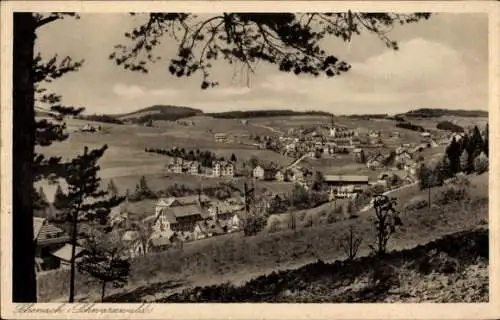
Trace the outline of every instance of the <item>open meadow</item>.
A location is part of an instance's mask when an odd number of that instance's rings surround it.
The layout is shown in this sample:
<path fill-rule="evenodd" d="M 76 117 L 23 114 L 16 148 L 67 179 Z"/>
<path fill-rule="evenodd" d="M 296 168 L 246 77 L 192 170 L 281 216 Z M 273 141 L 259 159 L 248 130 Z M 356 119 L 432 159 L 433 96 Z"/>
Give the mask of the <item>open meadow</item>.
<path fill-rule="evenodd" d="M 226 178 L 210 178 L 178 174 L 165 175 L 165 167 L 170 160 L 168 156 L 145 152 L 145 148 L 154 148 L 169 149 L 174 147 L 190 150 L 210 151 L 221 157 L 229 159 L 233 153 L 237 158 L 237 166 L 243 162 L 255 157 L 264 162 L 273 162 L 283 166 L 289 165 L 294 159 L 269 150 L 260 150 L 253 146 L 237 142 L 223 143 L 216 143 L 212 134 L 219 132 L 223 132 L 230 135 L 237 133 L 243 135 L 269 133 L 269 130 L 249 125 L 243 125 L 240 121 L 229 119 L 213 119 L 209 117 L 193 117 L 194 126 L 186 127 L 173 122 L 168 126 L 149 127 L 130 124 L 121 125 L 95 122 L 73 119 L 67 120 L 67 125 L 70 136 L 66 141 L 36 150 L 47 156 L 58 156 L 64 159 L 69 159 L 83 152 L 84 147 L 97 148 L 107 144 L 109 148 L 99 162 L 101 169 L 99 173 L 104 185 L 112 179 L 123 194 L 128 189 L 132 192 L 141 177 L 145 176 L 151 189 L 156 191 L 164 189 L 174 184 L 184 184 L 192 188 L 216 185 L 221 182 L 227 182 Z M 103 129 L 99 132 L 91 133 L 83 133 L 78 131 L 86 124 L 101 125 Z M 48 198 L 52 199 L 56 187 L 43 182 L 38 184 L 42 186 Z M 281 183 L 276 186 L 267 186 L 266 189 L 282 189 Z"/>

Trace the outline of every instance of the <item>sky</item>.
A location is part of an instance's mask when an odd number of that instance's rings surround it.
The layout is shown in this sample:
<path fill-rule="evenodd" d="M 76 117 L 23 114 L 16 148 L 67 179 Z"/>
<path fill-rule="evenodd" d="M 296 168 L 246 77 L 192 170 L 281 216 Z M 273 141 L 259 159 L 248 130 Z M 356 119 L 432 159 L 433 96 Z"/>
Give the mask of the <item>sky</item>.
<path fill-rule="evenodd" d="M 206 112 L 269 109 L 320 110 L 340 114 L 367 113 L 397 113 L 417 108 L 488 109 L 488 19 L 486 14 L 474 13 L 439 13 L 420 23 L 394 27 L 388 37 L 399 42 L 400 51 L 389 50 L 375 35 L 363 34 L 354 38 L 348 43 L 329 38 L 324 44 L 325 49 L 353 66 L 348 72 L 334 78 L 305 76 L 279 72 L 276 66 L 264 63 L 259 64 L 247 83 L 247 76 L 233 65 L 219 63 L 213 67 L 213 76 L 221 85 L 215 89 L 201 90 L 201 75 L 184 78 L 173 77 L 168 71 L 168 58 L 174 55 L 175 41 L 167 37 L 162 40 L 161 54 L 164 58 L 150 68 L 150 73 L 146 74 L 124 70 L 108 58 L 115 44 L 127 44 L 124 34 L 142 21 L 125 14 L 111 13 L 102 14 L 86 13 L 78 20 L 68 18 L 43 26 L 37 33 L 36 50 L 46 57 L 56 54 L 85 60 L 83 67 L 77 72 L 67 75 L 51 84 L 51 89 L 62 95 L 64 104 L 86 108 L 86 113 L 111 114 L 129 112 L 156 104 L 176 105 L 198 108 Z"/>

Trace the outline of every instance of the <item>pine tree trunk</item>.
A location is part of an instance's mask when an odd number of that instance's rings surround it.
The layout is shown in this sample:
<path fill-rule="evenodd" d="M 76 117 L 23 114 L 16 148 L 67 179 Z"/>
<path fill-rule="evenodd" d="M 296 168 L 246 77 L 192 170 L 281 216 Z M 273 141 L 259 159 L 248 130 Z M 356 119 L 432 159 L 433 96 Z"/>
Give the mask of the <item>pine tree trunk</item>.
<path fill-rule="evenodd" d="M 13 22 L 13 213 L 13 255 L 12 260 L 13 279 L 12 284 L 13 302 L 36 302 L 37 298 L 36 287 L 35 262 L 35 249 L 33 225 L 33 201 L 32 197 L 33 179 L 32 165 L 34 154 L 34 96 L 33 59 L 35 36 L 35 19 L 31 13 L 14 13 Z"/>

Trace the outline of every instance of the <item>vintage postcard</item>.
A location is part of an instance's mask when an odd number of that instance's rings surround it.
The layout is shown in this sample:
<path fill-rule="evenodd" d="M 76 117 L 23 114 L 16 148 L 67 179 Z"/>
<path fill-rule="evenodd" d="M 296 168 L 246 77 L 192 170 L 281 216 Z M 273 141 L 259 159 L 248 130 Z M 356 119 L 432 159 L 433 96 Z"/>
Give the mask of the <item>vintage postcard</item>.
<path fill-rule="evenodd" d="M 499 124 L 499 1 L 452 2 L 210 1 L 8 1 L 1 3 L 1 317 L 7 319 L 387 319 L 491 319 L 500 317 L 499 290 L 499 199 L 498 158 Z"/>

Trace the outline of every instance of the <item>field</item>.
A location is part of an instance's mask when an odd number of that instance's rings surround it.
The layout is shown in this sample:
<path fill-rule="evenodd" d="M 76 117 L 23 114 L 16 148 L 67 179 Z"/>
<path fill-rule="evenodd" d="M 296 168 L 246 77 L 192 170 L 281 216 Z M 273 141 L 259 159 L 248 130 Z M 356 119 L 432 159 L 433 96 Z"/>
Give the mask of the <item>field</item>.
<path fill-rule="evenodd" d="M 208 117 L 193 117 L 194 126 L 186 127 L 170 121 L 165 127 L 148 127 L 136 125 L 125 125 L 105 124 L 74 119 L 69 119 L 67 125 L 70 136 L 67 140 L 61 143 L 55 143 L 49 147 L 44 147 L 37 150 L 47 156 L 59 156 L 65 159 L 69 159 L 83 152 L 83 147 L 96 148 L 107 143 L 108 149 L 99 162 L 101 168 L 100 175 L 105 185 L 112 178 L 122 193 L 127 189 L 133 191 L 141 176 L 145 175 L 152 190 L 160 190 L 174 184 L 185 184 L 191 187 L 199 187 L 201 183 L 206 186 L 215 185 L 226 179 L 212 179 L 183 175 L 173 175 L 165 177 L 165 166 L 170 157 L 151 153 L 145 153 L 144 148 L 160 148 L 169 149 L 173 147 L 214 152 L 219 157 L 230 158 L 233 153 L 237 156 L 237 164 L 254 156 L 265 162 L 273 162 L 285 166 L 293 162 L 293 159 L 269 150 L 259 150 L 254 147 L 240 143 L 216 143 L 210 130 L 214 133 L 220 131 L 233 134 L 269 134 L 270 130 L 250 125 L 243 125 L 240 121 L 232 120 L 213 119 Z M 87 123 L 94 125 L 102 125 L 103 131 L 95 133 L 83 133 L 76 131 Z M 52 199 L 56 186 L 43 182 L 38 184 L 43 187 L 48 199 Z M 284 189 L 281 184 L 267 186 L 268 189 Z"/>
<path fill-rule="evenodd" d="M 182 251 L 170 251 L 139 258 L 133 262 L 129 287 L 111 292 L 110 301 L 156 301 L 185 288 L 225 283 L 229 282 L 235 285 L 240 285 L 255 277 L 278 270 L 295 269 L 320 259 L 326 262 L 345 258 L 343 251 L 339 245 L 340 240 L 351 226 L 355 227 L 355 232 L 363 238 L 359 256 L 367 256 L 370 252 L 368 245 L 373 241 L 373 211 L 359 213 L 357 218 L 344 220 L 333 223 L 319 223 L 307 228 L 301 228 L 295 231 L 289 229 L 274 233 L 264 232 L 252 237 L 241 237 L 241 234 L 232 234 L 223 238 L 215 238 L 188 246 Z M 404 224 L 390 239 L 389 250 L 399 250 L 410 249 L 448 234 L 488 225 L 488 174 L 470 176 L 471 184 L 471 199 L 438 206 L 403 212 L 401 217 Z M 60 299 L 68 292 L 63 285 L 68 274 L 60 273 L 59 278 L 49 277 L 39 278 L 39 292 L 41 301 L 52 301 Z M 94 301 L 100 287 L 88 283 L 86 279 L 81 279 L 78 287 L 79 301 Z M 413 197 L 417 196 L 426 197 L 428 191 L 408 188 L 394 194 L 403 205 Z M 311 210 L 310 214 L 331 210 L 331 203 L 323 207 Z M 433 199 L 444 187 L 432 188 Z"/>
<path fill-rule="evenodd" d="M 229 180 L 222 178 L 210 178 L 186 175 L 165 174 L 165 166 L 170 157 L 144 152 L 144 148 L 169 148 L 176 147 L 188 150 L 209 150 L 227 159 L 234 153 L 238 160 L 236 166 L 241 166 L 242 162 L 254 156 L 265 162 L 274 162 L 283 166 L 289 165 L 294 159 L 269 150 L 259 150 L 247 144 L 247 135 L 276 135 L 289 129 L 323 124 L 328 125 L 332 121 L 328 116 L 287 116 L 250 119 L 246 124 L 237 119 L 217 119 L 206 116 L 194 116 L 183 120 L 195 124 L 187 127 L 174 121 L 154 121 L 154 127 L 129 124 L 125 125 L 108 124 L 72 119 L 67 120 L 68 131 L 72 133 L 68 140 L 38 150 L 47 156 L 62 156 L 65 160 L 83 152 L 83 147 L 96 148 L 105 144 L 109 147 L 99 164 L 101 168 L 100 175 L 104 186 L 112 178 L 120 192 L 133 191 L 141 176 L 145 176 L 151 189 L 155 191 L 163 190 L 175 184 L 183 184 L 192 189 L 213 186 Z M 359 128 L 360 133 L 376 130 L 380 131 L 385 144 L 394 147 L 403 143 L 420 142 L 419 133 L 409 130 L 396 128 L 394 121 L 382 119 L 368 120 L 339 116 L 334 120 L 339 124 Z M 368 175 L 371 180 L 376 179 L 381 171 L 374 171 L 361 164 L 353 163 L 351 155 L 337 155 L 335 159 L 306 159 L 301 164 L 308 164 L 313 170 L 331 174 L 345 174 Z M 271 191 L 277 193 L 289 193 L 293 185 L 289 183 L 263 181 L 256 184 L 258 192 Z M 423 150 L 422 155 L 426 160 L 439 159 L 444 154 L 445 146 Z M 476 118 L 454 117 L 453 120 L 463 126 L 476 123 L 482 127 L 488 118 Z M 237 137 L 235 142 L 222 144 L 214 142 L 213 133 L 223 132 Z M 410 121 L 430 129 L 442 118 L 410 118 Z M 36 184 L 43 187 L 48 199 L 52 201 L 57 185 L 50 185 L 44 181 Z M 103 126 L 103 131 L 96 133 L 82 133 L 77 130 L 87 124 Z M 392 131 L 400 132 L 400 138 L 388 138 Z M 233 183 L 242 186 L 243 179 L 233 179 Z"/>

